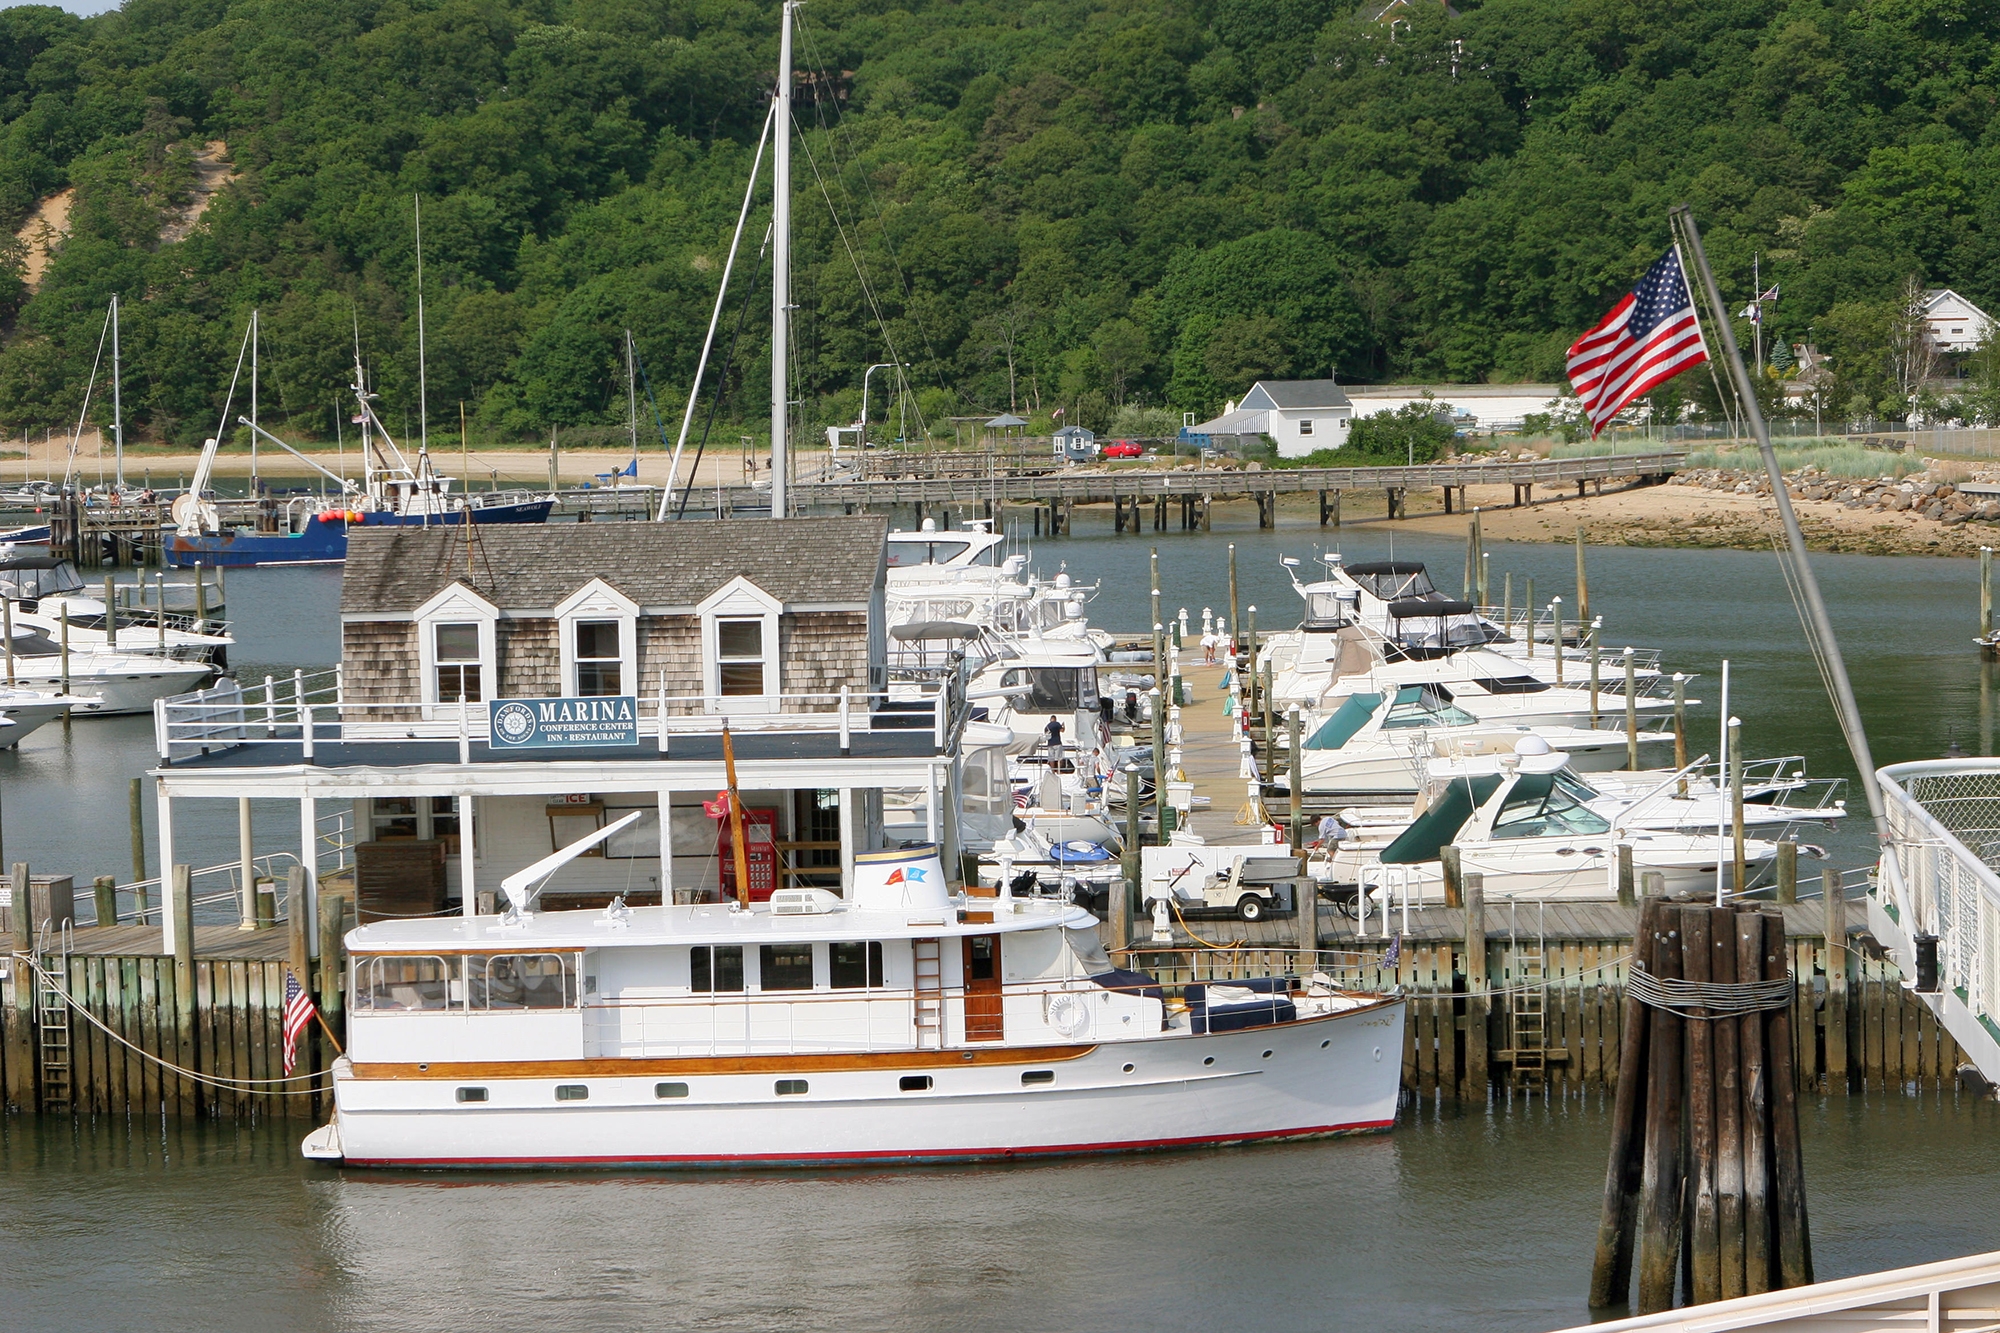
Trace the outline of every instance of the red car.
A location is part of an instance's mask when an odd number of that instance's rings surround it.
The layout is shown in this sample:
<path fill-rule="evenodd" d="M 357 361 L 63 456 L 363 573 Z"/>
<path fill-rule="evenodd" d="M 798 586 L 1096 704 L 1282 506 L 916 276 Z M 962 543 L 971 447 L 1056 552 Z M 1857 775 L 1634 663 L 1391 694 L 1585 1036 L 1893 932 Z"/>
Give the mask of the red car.
<path fill-rule="evenodd" d="M 1106 459 L 1132 459 L 1141 457 L 1143 453 L 1142 447 L 1136 443 L 1126 440 L 1120 440 L 1105 446 L 1101 452 Z"/>

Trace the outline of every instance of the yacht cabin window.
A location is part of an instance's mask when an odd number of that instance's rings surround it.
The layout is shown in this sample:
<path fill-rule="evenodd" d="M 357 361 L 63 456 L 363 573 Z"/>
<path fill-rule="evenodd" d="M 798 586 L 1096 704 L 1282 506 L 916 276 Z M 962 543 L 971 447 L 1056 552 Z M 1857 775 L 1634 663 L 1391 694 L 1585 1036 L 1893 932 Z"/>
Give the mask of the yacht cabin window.
<path fill-rule="evenodd" d="M 434 659 L 435 698 L 442 703 L 456 702 L 462 695 L 469 703 L 483 699 L 480 642 L 480 626 L 476 623 L 445 622 L 432 624 Z"/>
<path fill-rule="evenodd" d="M 362 956 L 355 958 L 354 1009 L 378 1013 L 440 1011 L 491 1011 L 574 1008 L 580 1003 L 577 960 L 574 955 L 547 953 L 514 955 L 418 956 Z"/>
<path fill-rule="evenodd" d="M 766 991 L 811 990 L 814 984 L 813 946 L 807 942 L 759 946 L 759 990 Z"/>
<path fill-rule="evenodd" d="M 454 960 L 433 956 L 397 956 L 393 957 L 363 957 L 356 960 L 355 1008 L 378 1012 L 446 1011 L 462 993 L 454 983 Z"/>
<path fill-rule="evenodd" d="M 690 990 L 699 993 L 738 992 L 744 991 L 742 946 L 694 946 L 690 952 Z"/>
<path fill-rule="evenodd" d="M 1095 712 L 1098 707 L 1098 688 L 1095 667 L 1012 667 L 1003 674 L 1001 689 L 1012 689 L 1025 686 L 1030 692 L 1025 696 L 1016 696 L 1016 707 L 1020 712 L 1068 714 L 1079 710 Z"/>
<path fill-rule="evenodd" d="M 467 957 L 467 992 L 471 1009 L 505 1010 L 512 1009 L 562 1009 L 575 1002 L 574 975 L 563 956 L 552 954 Z"/>
<path fill-rule="evenodd" d="M 877 941 L 863 942 L 837 942 L 829 945 L 829 981 L 833 989 L 881 988 L 884 984 L 884 955 L 882 942 Z"/>

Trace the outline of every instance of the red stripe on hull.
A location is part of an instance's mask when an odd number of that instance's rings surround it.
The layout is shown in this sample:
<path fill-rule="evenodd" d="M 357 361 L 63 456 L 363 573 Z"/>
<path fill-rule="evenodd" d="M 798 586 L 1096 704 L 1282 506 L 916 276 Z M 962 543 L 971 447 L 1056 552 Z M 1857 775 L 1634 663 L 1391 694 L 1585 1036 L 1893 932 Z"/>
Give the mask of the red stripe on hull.
<path fill-rule="evenodd" d="M 1393 1129 L 1394 1117 L 1388 1120 L 1230 1135 L 1195 1136 L 1169 1139 L 1063 1145 L 1048 1147 L 830 1153 L 802 1157 L 780 1153 L 710 1157 L 690 1155 L 481 1158 L 344 1159 L 345 1166 L 369 1168 L 488 1168 L 681 1166 L 754 1168 L 981 1161 L 1080 1155 L 1111 1152 L 1154 1151 L 1376 1132 Z"/>

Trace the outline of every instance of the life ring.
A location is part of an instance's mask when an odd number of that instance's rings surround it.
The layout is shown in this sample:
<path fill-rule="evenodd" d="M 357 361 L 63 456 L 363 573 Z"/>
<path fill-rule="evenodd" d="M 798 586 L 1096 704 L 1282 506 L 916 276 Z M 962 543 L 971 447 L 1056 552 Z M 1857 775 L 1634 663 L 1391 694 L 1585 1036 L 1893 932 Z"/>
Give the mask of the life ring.
<path fill-rule="evenodd" d="M 1066 1038 L 1074 1038 L 1080 1035 L 1089 1024 L 1089 1009 L 1081 997 L 1072 993 L 1060 993 L 1049 997 L 1046 1007 L 1046 1019 L 1052 1028 Z"/>

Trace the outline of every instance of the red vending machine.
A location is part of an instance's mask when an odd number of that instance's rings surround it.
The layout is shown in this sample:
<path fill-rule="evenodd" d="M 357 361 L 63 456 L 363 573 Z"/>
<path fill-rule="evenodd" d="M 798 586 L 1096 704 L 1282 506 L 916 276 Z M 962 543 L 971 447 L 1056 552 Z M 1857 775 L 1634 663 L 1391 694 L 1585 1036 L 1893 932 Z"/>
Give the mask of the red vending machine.
<path fill-rule="evenodd" d="M 778 812 L 775 808 L 746 808 L 743 812 L 749 883 L 748 899 L 753 902 L 767 902 L 778 885 L 778 854 L 776 844 L 776 831 Z M 737 895 L 736 865 L 724 798 L 717 803 L 726 811 L 718 822 L 716 853 L 720 865 L 722 890 L 725 901 Z"/>

